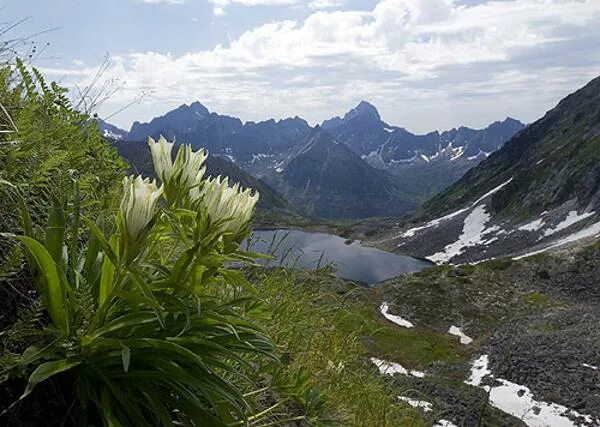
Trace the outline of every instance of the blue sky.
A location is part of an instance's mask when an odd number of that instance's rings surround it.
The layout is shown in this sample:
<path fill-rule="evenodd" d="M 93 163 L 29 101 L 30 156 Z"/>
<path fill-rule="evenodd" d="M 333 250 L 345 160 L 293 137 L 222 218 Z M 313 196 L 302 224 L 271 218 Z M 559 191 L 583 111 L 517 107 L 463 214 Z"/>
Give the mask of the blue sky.
<path fill-rule="evenodd" d="M 145 121 L 181 104 L 199 100 L 211 110 L 252 120 L 299 115 L 314 123 L 345 112 L 363 99 L 377 105 L 384 121 L 419 132 L 464 125 L 480 127 L 509 115 L 525 121 L 534 121 L 559 100 L 600 73 L 600 0 L 164 0 L 0 0 L 3 25 L 27 18 L 10 36 L 28 35 L 49 29 L 54 30 L 35 37 L 38 42 L 50 44 L 33 63 L 50 77 L 71 88 L 88 85 L 105 54 L 110 54 L 112 67 L 102 76 L 117 91 L 99 107 L 100 116 L 109 116 L 134 101 L 130 107 L 109 119 L 127 129 L 133 120 Z"/>

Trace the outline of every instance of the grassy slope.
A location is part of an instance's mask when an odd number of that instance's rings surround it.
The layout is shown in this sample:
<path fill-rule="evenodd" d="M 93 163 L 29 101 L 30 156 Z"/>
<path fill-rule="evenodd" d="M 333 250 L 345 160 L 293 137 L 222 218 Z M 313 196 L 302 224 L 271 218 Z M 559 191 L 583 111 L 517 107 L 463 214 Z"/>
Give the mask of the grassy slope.
<path fill-rule="evenodd" d="M 305 272 L 282 269 L 269 271 L 260 269 L 251 273 L 252 279 L 272 310 L 272 318 L 264 322 L 265 326 L 276 342 L 290 370 L 303 369 L 310 373 L 315 386 L 321 390 L 325 397 L 325 417 L 339 425 L 368 426 L 428 426 L 419 411 L 397 401 L 397 391 L 386 378 L 379 376 L 376 369 L 368 359 L 369 355 L 385 356 L 391 347 L 400 347 L 406 340 L 403 332 L 382 321 L 379 317 L 370 290 L 336 278 L 327 271 Z M 414 359 L 420 358 L 417 347 L 411 350 Z"/>

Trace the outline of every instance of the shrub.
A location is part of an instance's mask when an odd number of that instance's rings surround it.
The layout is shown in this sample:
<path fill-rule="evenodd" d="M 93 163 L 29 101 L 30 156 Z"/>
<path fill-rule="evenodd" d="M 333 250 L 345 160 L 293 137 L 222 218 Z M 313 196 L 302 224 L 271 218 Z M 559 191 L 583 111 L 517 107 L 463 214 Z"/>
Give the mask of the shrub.
<path fill-rule="evenodd" d="M 65 94 L 66 90 L 55 83 L 48 84 L 34 67 L 30 72 L 18 59 L 16 69 L 0 68 L 0 127 L 4 130 L 0 134 L 0 230 L 15 230 L 19 228 L 20 198 L 26 201 L 34 229 L 44 222 L 48 207 L 56 198 L 63 204 L 74 195 L 76 181 L 80 207 L 97 212 L 112 210 L 118 201 L 118 193 L 114 184 L 123 177 L 125 166 L 115 149 L 103 140 L 94 120 L 86 114 L 75 110 Z M 8 249 L 5 240 L 0 247 L 0 261 Z"/>
<path fill-rule="evenodd" d="M 79 192 L 69 202 L 54 199 L 43 236 L 33 234 L 30 216 L 24 209 L 24 235 L 15 236 L 27 249 L 42 307 L 47 316 L 42 326 L 30 325 L 36 332 L 35 342 L 20 353 L 5 354 L 10 377 L 26 376 L 28 380 L 21 400 L 34 391 L 37 384 L 66 375 L 75 387 L 77 416 L 82 424 L 127 425 L 212 425 L 243 424 L 253 410 L 243 392 L 255 387 L 254 371 L 266 361 L 276 359 L 272 343 L 254 321 L 264 310 L 253 288 L 233 266 L 237 263 L 251 263 L 254 255 L 240 250 L 240 244 L 250 231 L 250 220 L 259 196 L 236 186 L 230 187 L 226 179 L 204 179 L 202 165 L 207 155 L 202 151 L 192 152 L 190 146 L 181 146 L 173 163 L 171 155 L 173 144 L 161 138 L 158 142 L 149 141 L 160 184 L 141 177 L 125 177 L 119 212 L 112 221 L 83 217 Z"/>

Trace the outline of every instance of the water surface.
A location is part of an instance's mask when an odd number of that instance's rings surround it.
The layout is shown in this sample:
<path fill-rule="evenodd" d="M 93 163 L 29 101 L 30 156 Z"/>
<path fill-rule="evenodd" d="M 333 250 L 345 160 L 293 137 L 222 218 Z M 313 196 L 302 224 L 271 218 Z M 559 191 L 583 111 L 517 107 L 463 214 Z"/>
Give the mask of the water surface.
<path fill-rule="evenodd" d="M 431 263 L 406 256 L 398 255 L 383 251 L 375 248 L 362 246 L 358 240 L 347 244 L 345 239 L 332 234 L 309 232 L 297 230 L 255 230 L 254 235 L 250 242 L 250 250 L 255 252 L 271 254 L 277 258 L 263 263 L 273 266 L 290 266 L 309 269 L 315 269 L 332 263 L 336 268 L 338 276 L 347 279 L 360 281 L 372 284 L 409 272 L 416 271 L 429 267 Z"/>

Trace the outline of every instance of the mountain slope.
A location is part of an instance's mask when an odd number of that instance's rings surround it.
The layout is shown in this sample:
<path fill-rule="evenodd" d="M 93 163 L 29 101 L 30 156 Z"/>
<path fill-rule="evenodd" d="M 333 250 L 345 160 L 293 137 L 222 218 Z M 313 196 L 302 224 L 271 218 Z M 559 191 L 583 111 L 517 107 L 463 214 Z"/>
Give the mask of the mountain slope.
<path fill-rule="evenodd" d="M 448 189 L 426 203 L 413 228 L 395 231 L 393 236 L 383 240 L 384 246 L 426 257 L 435 262 L 457 262 L 474 261 L 513 254 L 519 255 L 543 251 L 600 235 L 600 149 L 600 78 L 596 78 L 582 88 L 564 99 L 543 117 L 527 127 Z"/>
<path fill-rule="evenodd" d="M 128 132 L 99 118 L 96 118 L 96 120 L 100 129 L 102 136 L 108 139 L 113 140 L 121 140 L 127 138 Z"/>
<path fill-rule="evenodd" d="M 293 205 L 314 216 L 328 218 L 362 218 L 372 216 L 400 215 L 414 209 L 415 205 L 401 187 L 396 178 L 383 171 L 371 167 L 344 145 L 333 140 L 327 132 L 317 132 L 302 151 L 289 162 L 280 172 L 281 178 L 277 187 Z"/>
<path fill-rule="evenodd" d="M 442 132 L 435 131 L 421 135 L 414 134 L 403 128 L 389 125 L 382 121 L 376 108 L 363 100 L 358 106 L 346 113 L 343 118 L 337 117 L 323 122 L 322 128 L 330 133 L 336 141 L 343 143 L 375 166 L 394 170 L 396 166 L 414 162 L 429 163 L 434 160 L 455 160 L 462 157 L 472 162 L 485 157 L 500 147 L 526 125 L 510 117 L 502 121 L 495 122 L 483 129 L 478 130 L 465 127 L 461 127 Z"/>
<path fill-rule="evenodd" d="M 425 204 L 424 210 L 430 216 L 448 211 L 478 197 L 502 182 L 512 178 L 511 182 L 491 198 L 493 211 L 528 215 L 555 208 L 572 199 L 576 199 L 577 208 L 599 208 L 600 169 L 600 78 L 596 78 L 583 88 L 565 98 L 552 110 L 512 139 L 500 150 L 493 154 L 448 189 Z"/>

